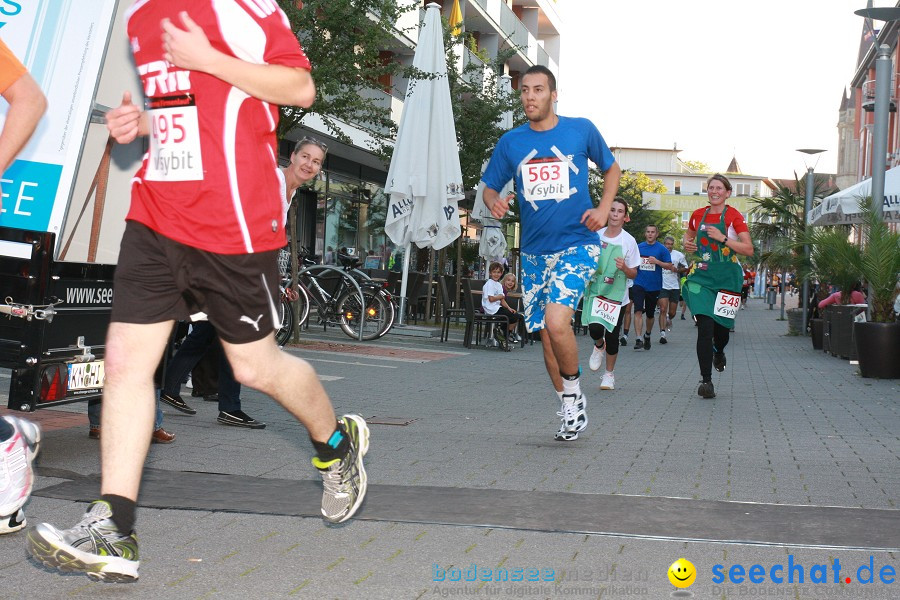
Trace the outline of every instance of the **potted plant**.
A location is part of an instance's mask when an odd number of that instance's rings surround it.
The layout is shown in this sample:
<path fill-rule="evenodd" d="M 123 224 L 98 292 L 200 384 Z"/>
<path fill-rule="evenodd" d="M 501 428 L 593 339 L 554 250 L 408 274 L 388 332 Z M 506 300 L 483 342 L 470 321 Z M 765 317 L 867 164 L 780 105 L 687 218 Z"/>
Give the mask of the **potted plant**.
<path fill-rule="evenodd" d="M 864 377 L 900 379 L 900 323 L 894 310 L 894 302 L 898 292 L 898 275 L 900 271 L 900 233 L 890 230 L 879 214 L 869 210 L 865 214 L 865 237 L 855 265 L 869 286 L 870 321 L 855 323 L 854 329 L 857 352 L 859 357 L 860 374 Z"/>
<path fill-rule="evenodd" d="M 844 226 L 823 228 L 810 228 L 802 240 L 810 247 L 810 263 L 801 266 L 801 276 L 811 278 L 816 278 L 823 287 L 828 284 L 837 286 L 841 292 L 840 304 L 845 305 L 850 303 L 850 292 L 860 281 L 861 273 L 854 265 L 858 263 L 860 249 L 849 240 L 849 228 Z M 838 343 L 835 351 L 829 346 L 829 351 L 835 354 L 849 356 L 852 327 L 852 313 L 843 314 L 835 321 L 835 309 L 829 306 L 825 308 L 828 326 L 824 320 L 811 319 L 810 324 L 814 348 L 822 348 L 823 336 L 827 328 L 829 337 L 839 341 L 844 340 L 843 344 Z"/>

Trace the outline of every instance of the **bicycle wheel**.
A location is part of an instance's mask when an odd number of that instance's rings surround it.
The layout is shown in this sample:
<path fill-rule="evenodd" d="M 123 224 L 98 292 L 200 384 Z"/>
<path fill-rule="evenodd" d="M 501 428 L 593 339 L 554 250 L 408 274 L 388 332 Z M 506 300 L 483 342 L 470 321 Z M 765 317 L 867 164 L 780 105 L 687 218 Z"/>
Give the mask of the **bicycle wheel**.
<path fill-rule="evenodd" d="M 294 327 L 294 315 L 290 304 L 286 298 L 282 297 L 278 306 L 276 307 L 280 321 L 280 328 L 276 330 L 275 336 L 276 344 L 280 347 L 285 345 L 292 335 Z"/>
<path fill-rule="evenodd" d="M 395 321 L 398 308 L 397 307 L 389 294 L 383 289 L 379 291 L 379 293 L 388 305 L 388 313 L 385 320 L 385 324 L 377 337 L 379 338 L 385 335 L 392 327 Z"/>
<path fill-rule="evenodd" d="M 365 317 L 362 340 L 372 340 L 381 336 L 392 323 L 389 320 L 390 312 L 389 301 L 376 290 L 363 289 Z M 339 324 L 345 334 L 354 339 L 359 339 L 359 324 L 361 311 L 359 294 L 355 290 L 345 291 L 337 301 L 336 305 L 339 318 Z"/>
<path fill-rule="evenodd" d="M 310 312 L 310 300 L 306 291 L 304 288 L 301 287 L 297 290 L 299 294 L 298 303 L 298 322 L 297 327 L 301 330 L 306 326 Z"/>

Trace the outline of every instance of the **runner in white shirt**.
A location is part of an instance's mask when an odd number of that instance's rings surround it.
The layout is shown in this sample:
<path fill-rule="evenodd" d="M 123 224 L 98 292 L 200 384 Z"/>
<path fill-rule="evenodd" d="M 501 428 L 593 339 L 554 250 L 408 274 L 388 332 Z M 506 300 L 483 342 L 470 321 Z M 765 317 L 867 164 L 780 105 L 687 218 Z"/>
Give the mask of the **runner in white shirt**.
<path fill-rule="evenodd" d="M 671 263 L 675 266 L 676 271 L 663 270 L 663 281 L 658 303 L 659 311 L 659 328 L 661 333 L 660 344 L 667 344 L 667 331 L 671 331 L 672 321 L 676 313 L 680 296 L 680 277 L 687 272 L 688 266 L 685 255 L 681 252 L 674 249 L 674 237 L 666 236 L 664 244 L 671 254 Z"/>
<path fill-rule="evenodd" d="M 598 231 L 601 247 L 601 257 L 595 277 L 600 279 L 596 282 L 600 289 L 610 290 L 615 297 L 609 297 L 613 305 L 620 303 L 619 314 L 612 329 L 602 323 L 594 322 L 589 323 L 589 332 L 595 344 L 588 365 L 593 372 L 599 370 L 605 359 L 606 370 L 601 381 L 600 390 L 613 390 L 615 383 L 614 371 L 619 347 L 619 333 L 625 313 L 630 301 L 628 290 L 632 283 L 641 260 L 637 243 L 633 236 L 622 229 L 628 213 L 628 204 L 622 199 L 618 197 L 613 200 L 608 219 L 608 226 Z M 617 274 L 617 270 L 624 274 L 625 282 Z M 593 284 L 588 289 L 597 289 Z M 608 255 L 608 259 L 604 261 L 604 255 Z"/>

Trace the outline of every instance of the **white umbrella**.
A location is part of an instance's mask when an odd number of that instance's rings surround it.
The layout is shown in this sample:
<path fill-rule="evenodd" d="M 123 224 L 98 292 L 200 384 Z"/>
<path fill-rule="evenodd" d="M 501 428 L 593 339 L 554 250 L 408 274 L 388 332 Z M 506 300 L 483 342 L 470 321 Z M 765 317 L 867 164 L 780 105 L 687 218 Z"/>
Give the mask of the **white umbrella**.
<path fill-rule="evenodd" d="M 483 225 L 479 247 L 479 255 L 489 261 L 505 257 L 507 250 L 507 241 L 500 228 L 500 220 L 494 219 L 484 203 L 483 196 L 485 186 L 484 182 L 479 182 L 475 197 L 473 209 L 471 216 L 474 220 L 481 221 Z M 510 110 L 501 115 L 499 124 L 502 129 L 507 130 L 511 129 L 513 125 L 513 116 Z M 508 75 L 502 75 L 500 85 L 500 90 L 508 93 L 512 92 L 511 79 Z M 511 178 L 504 186 L 499 195 L 503 197 L 514 190 L 513 180 Z M 487 161 L 484 166 L 483 173 L 487 166 Z"/>
<path fill-rule="evenodd" d="M 431 2 L 427 7 L 423 28 L 420 33 L 413 62 L 415 69 L 434 77 L 420 79 L 414 78 L 409 81 L 397 137 L 387 178 L 385 193 L 389 195 L 385 232 L 396 245 L 406 245 L 401 289 L 401 324 L 404 312 L 411 242 L 420 247 L 443 248 L 461 235 L 457 202 L 464 197 L 461 171 L 451 103 L 439 5 Z"/>
<path fill-rule="evenodd" d="M 821 225 L 854 224 L 863 222 L 863 208 L 870 200 L 872 186 L 870 178 L 856 184 L 823 199 L 820 204 L 809 212 L 807 220 L 808 224 L 816 226 Z M 883 205 L 883 217 L 886 222 L 900 222 L 900 167 L 896 167 L 885 172 L 885 185 Z"/>

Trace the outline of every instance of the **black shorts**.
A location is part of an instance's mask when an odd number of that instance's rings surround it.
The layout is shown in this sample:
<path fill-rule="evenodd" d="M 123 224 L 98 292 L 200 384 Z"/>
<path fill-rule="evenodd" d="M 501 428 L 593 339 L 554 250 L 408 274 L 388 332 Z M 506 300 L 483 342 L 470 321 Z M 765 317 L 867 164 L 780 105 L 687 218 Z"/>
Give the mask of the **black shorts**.
<path fill-rule="evenodd" d="M 673 289 L 662 289 L 659 293 L 659 299 L 666 298 L 670 303 L 677 303 L 680 298 L 680 288 Z"/>
<path fill-rule="evenodd" d="M 223 341 L 231 343 L 247 343 L 259 340 L 272 333 L 279 322 L 275 301 L 279 296 L 279 278 L 276 258 L 278 250 L 247 254 L 216 254 L 178 243 L 137 222 L 128 221 L 122 240 L 115 276 L 111 322 L 148 324 L 174 320 L 198 319 L 205 313 Z"/>
<path fill-rule="evenodd" d="M 643 312 L 647 317 L 652 318 L 655 314 L 657 303 L 659 296 L 659 290 L 653 291 L 646 291 L 642 286 L 634 285 L 629 290 L 630 297 L 634 305 L 634 312 Z"/>

